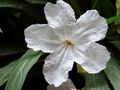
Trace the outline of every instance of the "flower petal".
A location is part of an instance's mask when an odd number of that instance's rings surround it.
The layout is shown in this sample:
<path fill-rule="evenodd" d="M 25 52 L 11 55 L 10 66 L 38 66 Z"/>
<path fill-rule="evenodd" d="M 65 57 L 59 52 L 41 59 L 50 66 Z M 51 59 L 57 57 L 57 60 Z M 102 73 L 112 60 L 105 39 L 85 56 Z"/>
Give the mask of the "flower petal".
<path fill-rule="evenodd" d="M 45 63 L 43 67 L 43 73 L 47 82 L 50 84 L 54 84 L 56 88 L 57 87 L 59 86 L 68 79 L 68 72 L 72 69 L 73 65 L 73 61 L 74 62 L 71 57 L 69 52 L 70 48 L 64 47 L 61 48 L 57 51 L 51 54 L 45 59 Z"/>
<path fill-rule="evenodd" d="M 77 58 L 76 61 L 74 61 L 81 65 L 83 69 L 89 73 L 97 73 L 106 68 L 106 65 L 107 63 L 110 59 L 110 54 L 105 47 L 96 43 L 94 43 L 90 45 L 88 49 L 84 52 L 79 51 L 79 49 L 76 49 L 74 52 L 75 55 L 78 56 L 78 60 Z"/>
<path fill-rule="evenodd" d="M 80 42 L 80 39 L 83 38 L 85 40 L 92 42 L 98 41 L 104 38 L 106 34 L 108 28 L 107 23 L 105 19 L 106 18 L 101 17 L 97 11 L 95 10 L 88 10 L 87 12 L 80 16 L 81 17 L 77 20 L 76 25 L 76 32 L 74 33 L 77 39 L 75 39 L 79 41 L 77 42 Z"/>
<path fill-rule="evenodd" d="M 48 3 L 46 5 L 44 9 L 45 14 L 49 25 L 53 27 L 57 27 L 62 26 L 66 24 L 71 24 L 76 21 L 73 9 L 72 10 L 71 6 L 62 0 L 57 0 L 57 3 L 56 4 Z"/>
<path fill-rule="evenodd" d="M 70 79 L 68 79 L 68 80 L 58 87 L 56 87 L 53 85 L 48 85 L 47 90 L 76 90 L 75 86 L 74 85 Z"/>
<path fill-rule="evenodd" d="M 60 37 L 61 41 L 70 40 L 72 40 L 72 37 L 71 37 L 74 31 L 74 25 L 64 25 L 64 26 L 57 28 L 56 27 L 55 34 Z"/>
<path fill-rule="evenodd" d="M 31 48 L 36 51 L 37 50 L 43 50 L 41 51 L 46 52 L 50 53 L 55 51 L 55 48 L 56 50 L 58 46 L 59 48 L 60 43 L 61 45 L 60 39 L 56 34 L 55 36 L 54 30 L 55 29 L 53 29 L 47 25 L 45 24 L 36 24 L 32 25 L 26 29 L 25 30 L 24 34 L 25 32 L 25 40 L 27 43 L 27 47 Z"/>

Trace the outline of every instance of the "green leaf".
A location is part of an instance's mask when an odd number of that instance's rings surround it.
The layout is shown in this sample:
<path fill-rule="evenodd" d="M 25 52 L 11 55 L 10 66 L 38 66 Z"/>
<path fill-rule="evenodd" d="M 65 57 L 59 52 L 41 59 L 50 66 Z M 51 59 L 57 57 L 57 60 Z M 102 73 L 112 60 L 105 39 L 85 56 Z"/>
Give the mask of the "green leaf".
<path fill-rule="evenodd" d="M 25 0 L 28 2 L 34 4 L 46 4 L 48 2 L 44 0 Z"/>
<path fill-rule="evenodd" d="M 5 90 L 21 90 L 23 84 L 28 72 L 31 68 L 37 61 L 39 58 L 43 53 L 41 52 L 36 52 L 30 49 L 19 59 L 19 60 L 16 65 L 11 74 L 9 79 L 8 80 L 7 84 L 5 88 Z"/>
<path fill-rule="evenodd" d="M 17 0 L 18 1 L 14 0 L 0 0 L 0 7 L 3 7 L 1 8 L 6 7 L 10 7 L 14 8 L 21 9 L 24 7 L 25 7 L 25 3 L 22 2 Z"/>
<path fill-rule="evenodd" d="M 14 61 L 0 69 L 0 86 L 1 86 L 8 80 L 11 73 L 13 69 L 18 61 L 17 59 L 16 61 Z"/>
<path fill-rule="evenodd" d="M 102 73 L 94 74 L 88 74 L 86 77 L 86 86 L 85 90 L 110 90 L 110 88 L 108 86 L 104 73 L 100 72 Z"/>
<path fill-rule="evenodd" d="M 116 16 L 112 17 L 108 19 L 107 18 L 107 23 L 110 24 L 115 22 L 116 21 L 120 20 L 120 16 Z"/>
<path fill-rule="evenodd" d="M 105 71 L 105 73 L 113 86 L 115 90 L 120 90 L 120 67 L 118 63 L 117 63 L 115 58 L 112 57 L 110 61 L 108 63 L 107 68 L 103 71 Z"/>

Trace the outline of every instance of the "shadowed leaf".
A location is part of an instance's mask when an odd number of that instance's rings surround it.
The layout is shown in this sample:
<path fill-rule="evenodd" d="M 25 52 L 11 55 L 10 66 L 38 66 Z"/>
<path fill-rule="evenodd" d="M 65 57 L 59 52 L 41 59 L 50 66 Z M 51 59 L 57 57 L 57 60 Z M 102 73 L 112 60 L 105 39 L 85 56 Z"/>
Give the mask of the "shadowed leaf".
<path fill-rule="evenodd" d="M 12 72 L 13 73 L 11 73 L 6 86 L 5 89 L 6 90 L 21 90 L 23 84 L 28 72 L 31 68 L 37 61 L 39 57 L 44 53 L 40 52 L 36 52 L 30 49 L 19 59 L 19 60 L 16 65 Z"/>
<path fill-rule="evenodd" d="M 11 73 L 13 69 L 18 61 L 17 59 L 16 61 L 14 61 L 7 65 L 2 68 L 0 68 L 0 86 L 1 86 L 8 80 Z"/>
<path fill-rule="evenodd" d="M 103 71 L 105 71 L 105 73 L 113 86 L 115 90 L 120 90 L 120 67 L 118 63 L 117 63 L 115 58 L 112 57 L 110 61 L 108 63 L 107 68 Z"/>
<path fill-rule="evenodd" d="M 88 74 L 86 77 L 86 86 L 85 90 L 110 90 L 110 88 L 109 88 L 104 74 L 101 72 L 102 73 L 94 74 Z"/>

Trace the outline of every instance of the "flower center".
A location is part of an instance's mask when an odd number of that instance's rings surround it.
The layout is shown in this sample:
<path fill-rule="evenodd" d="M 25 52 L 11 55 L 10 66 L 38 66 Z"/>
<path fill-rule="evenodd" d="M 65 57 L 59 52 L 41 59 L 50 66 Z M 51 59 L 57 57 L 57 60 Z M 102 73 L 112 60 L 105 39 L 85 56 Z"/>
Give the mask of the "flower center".
<path fill-rule="evenodd" d="M 73 46 L 73 43 L 69 40 L 65 40 L 64 43 L 66 46 Z"/>

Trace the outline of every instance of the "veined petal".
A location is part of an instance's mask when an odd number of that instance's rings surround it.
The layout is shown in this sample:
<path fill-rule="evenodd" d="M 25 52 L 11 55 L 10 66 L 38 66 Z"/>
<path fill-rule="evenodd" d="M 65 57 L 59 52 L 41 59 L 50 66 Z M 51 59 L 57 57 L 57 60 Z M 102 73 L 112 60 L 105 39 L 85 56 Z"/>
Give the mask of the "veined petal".
<path fill-rule="evenodd" d="M 64 47 L 61 48 L 57 51 L 51 54 L 45 59 L 45 63 L 43 67 L 43 73 L 47 82 L 50 84 L 54 84 L 56 88 L 57 87 L 59 86 L 68 79 L 68 72 L 72 69 L 73 65 L 73 61 L 74 62 L 72 58 L 71 57 L 70 52 L 69 54 L 70 48 Z"/>
<path fill-rule="evenodd" d="M 26 29 L 25 30 L 24 34 L 25 32 L 25 40 L 27 43 L 27 47 L 31 48 L 36 51 L 37 50 L 42 50 L 44 52 L 50 53 L 56 51 L 54 50 L 58 48 L 56 47 L 59 47 L 61 43 L 60 40 L 60 39 L 57 35 L 56 36 L 54 32 L 55 30 L 51 28 L 51 27 L 46 24 L 35 24 L 30 26 Z"/>
<path fill-rule="evenodd" d="M 72 40 L 72 37 L 71 37 L 74 32 L 74 25 L 64 25 L 64 26 L 57 28 L 56 27 L 55 34 L 60 37 L 61 41 L 68 40 Z"/>
<path fill-rule="evenodd" d="M 87 50 L 81 53 L 79 50 L 80 49 L 76 49 L 74 53 L 78 54 L 81 59 L 77 58 L 79 59 L 76 59 L 76 62 L 81 65 L 83 69 L 89 73 L 97 73 L 106 68 L 106 65 L 107 63 L 110 59 L 110 54 L 105 47 L 96 43 L 92 43 L 94 44 L 91 44 Z"/>
<path fill-rule="evenodd" d="M 71 24 L 76 21 L 75 17 L 74 12 L 71 6 L 62 0 L 57 0 L 57 2 L 58 3 L 54 4 L 48 2 L 45 7 L 44 10 L 47 20 L 49 25 L 53 27 L 57 27 L 62 26 L 66 24 Z"/>
<path fill-rule="evenodd" d="M 81 17 L 77 20 L 76 25 L 76 30 L 74 34 L 74 38 L 76 38 L 76 42 L 79 46 L 80 45 L 79 43 L 81 40 L 81 38 L 83 42 L 88 41 L 85 43 L 98 41 L 104 38 L 106 34 L 108 28 L 107 23 L 105 19 L 106 18 L 101 17 L 97 11 L 95 10 L 88 10 L 87 12 L 80 16 Z"/>
<path fill-rule="evenodd" d="M 48 85 L 47 90 L 77 90 L 74 85 L 70 79 L 68 79 L 68 80 L 58 87 L 56 87 L 53 85 Z"/>

